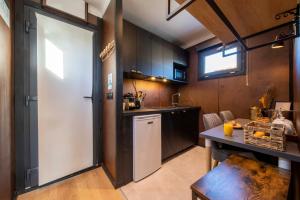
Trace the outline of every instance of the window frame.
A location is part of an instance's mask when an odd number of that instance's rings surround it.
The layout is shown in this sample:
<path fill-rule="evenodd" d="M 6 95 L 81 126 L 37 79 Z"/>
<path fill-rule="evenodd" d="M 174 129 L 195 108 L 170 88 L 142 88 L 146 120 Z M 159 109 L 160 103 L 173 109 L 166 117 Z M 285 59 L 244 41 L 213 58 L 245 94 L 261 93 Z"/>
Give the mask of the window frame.
<path fill-rule="evenodd" d="M 246 69 L 246 52 L 241 50 L 241 47 L 236 43 L 226 46 L 226 49 L 237 48 L 237 68 L 233 69 L 222 70 L 205 74 L 204 72 L 205 68 L 205 57 L 224 51 L 221 49 L 217 49 L 222 46 L 222 44 L 218 44 L 198 51 L 197 53 L 198 55 L 198 79 L 199 81 L 204 80 L 215 79 L 229 77 L 245 75 Z"/>

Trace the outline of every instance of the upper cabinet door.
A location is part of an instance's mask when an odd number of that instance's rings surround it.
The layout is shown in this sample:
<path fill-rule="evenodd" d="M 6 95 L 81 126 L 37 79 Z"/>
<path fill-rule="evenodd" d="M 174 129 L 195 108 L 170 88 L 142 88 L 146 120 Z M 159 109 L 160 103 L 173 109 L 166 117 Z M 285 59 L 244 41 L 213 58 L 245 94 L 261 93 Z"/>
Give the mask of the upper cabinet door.
<path fill-rule="evenodd" d="M 170 80 L 173 80 L 173 49 L 171 44 L 165 41 L 163 41 L 163 61 L 164 77 L 165 77 Z"/>
<path fill-rule="evenodd" d="M 145 75 L 147 75 L 151 76 L 152 74 L 151 65 L 152 67 L 152 50 L 151 46 L 152 35 L 148 32 L 142 29 L 137 29 L 137 70 L 141 72 Z"/>
<path fill-rule="evenodd" d="M 129 22 L 128 22 L 124 20 L 123 25 L 123 43 L 122 47 L 123 59 L 123 68 L 124 72 L 129 72 L 132 70 L 137 70 L 137 27 Z"/>
<path fill-rule="evenodd" d="M 152 39 L 152 75 L 157 77 L 161 76 L 162 77 L 164 72 L 163 67 L 163 41 L 159 38 L 155 36 L 153 36 Z"/>
<path fill-rule="evenodd" d="M 187 66 L 186 67 L 188 66 L 187 58 L 188 56 L 186 51 L 176 46 L 174 46 L 173 52 L 174 52 L 173 56 L 174 62 L 175 63 L 179 64 L 183 66 Z"/>

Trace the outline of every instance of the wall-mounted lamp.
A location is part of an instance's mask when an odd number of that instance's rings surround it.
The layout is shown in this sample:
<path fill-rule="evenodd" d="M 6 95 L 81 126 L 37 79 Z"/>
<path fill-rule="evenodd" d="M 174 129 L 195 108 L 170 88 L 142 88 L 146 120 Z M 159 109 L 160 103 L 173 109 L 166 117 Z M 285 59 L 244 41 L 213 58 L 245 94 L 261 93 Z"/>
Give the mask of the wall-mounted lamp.
<path fill-rule="evenodd" d="M 167 82 L 167 79 L 165 78 L 163 78 L 163 82 Z"/>
<path fill-rule="evenodd" d="M 285 46 L 284 43 L 284 41 L 279 41 L 284 38 L 284 35 L 282 33 L 278 35 L 277 34 L 275 40 L 273 41 L 278 41 L 276 43 L 272 44 L 271 48 L 273 49 L 277 49 L 282 48 Z"/>

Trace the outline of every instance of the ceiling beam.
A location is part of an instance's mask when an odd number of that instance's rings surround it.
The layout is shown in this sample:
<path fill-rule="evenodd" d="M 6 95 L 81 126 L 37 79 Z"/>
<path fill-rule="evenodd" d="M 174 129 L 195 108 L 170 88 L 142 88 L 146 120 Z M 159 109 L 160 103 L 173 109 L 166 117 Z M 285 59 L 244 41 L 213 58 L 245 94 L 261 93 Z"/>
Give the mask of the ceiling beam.
<path fill-rule="evenodd" d="M 206 0 L 206 1 L 215 12 L 218 16 L 223 22 L 235 37 L 236 39 L 240 44 L 243 49 L 244 50 L 248 50 L 248 48 L 244 41 L 240 35 L 237 31 L 233 26 L 226 16 L 224 14 L 222 11 L 215 2 L 214 0 Z"/>
<path fill-rule="evenodd" d="M 183 3 L 177 8 L 173 11 L 171 13 L 171 0 L 168 0 L 168 15 L 166 19 L 167 19 L 167 21 L 171 20 L 173 18 L 182 11 L 194 2 L 196 1 L 194 0 L 187 0 Z"/>

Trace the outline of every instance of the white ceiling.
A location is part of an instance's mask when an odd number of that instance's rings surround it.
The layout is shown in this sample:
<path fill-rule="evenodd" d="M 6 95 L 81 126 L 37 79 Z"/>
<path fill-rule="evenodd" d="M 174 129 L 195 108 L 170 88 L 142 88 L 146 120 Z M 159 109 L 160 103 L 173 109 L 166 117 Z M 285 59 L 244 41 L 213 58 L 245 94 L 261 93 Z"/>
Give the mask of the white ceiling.
<path fill-rule="evenodd" d="M 213 35 L 197 20 L 185 10 L 179 14 L 169 21 L 166 21 L 167 11 L 167 0 L 123 0 L 124 18 L 133 23 L 163 38 L 184 48 L 187 48 L 197 44 L 213 37 Z M 174 1 L 171 1 L 171 11 L 179 5 Z"/>
<path fill-rule="evenodd" d="M 165 39 L 182 47 L 183 48 L 187 48 L 214 37 L 202 24 L 186 11 L 182 12 L 169 21 L 166 21 L 167 11 L 167 0 L 123 0 L 123 6 L 124 18 L 129 21 L 136 25 L 145 29 Z M 90 4 L 89 11 L 93 14 L 102 17 L 110 1 L 111 0 L 84 0 Z M 177 8 L 178 4 L 173 0 L 172 0 L 171 7 L 172 10 Z"/>

